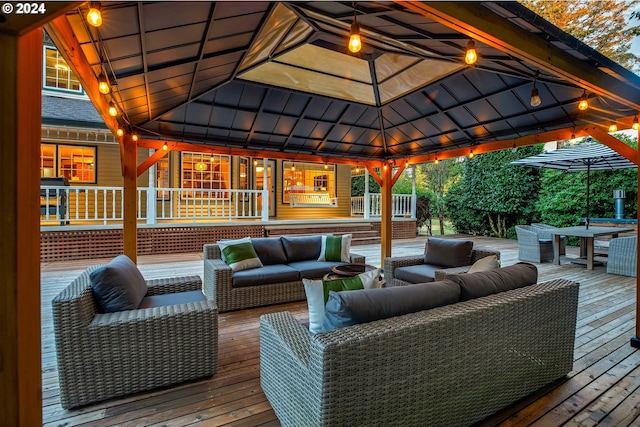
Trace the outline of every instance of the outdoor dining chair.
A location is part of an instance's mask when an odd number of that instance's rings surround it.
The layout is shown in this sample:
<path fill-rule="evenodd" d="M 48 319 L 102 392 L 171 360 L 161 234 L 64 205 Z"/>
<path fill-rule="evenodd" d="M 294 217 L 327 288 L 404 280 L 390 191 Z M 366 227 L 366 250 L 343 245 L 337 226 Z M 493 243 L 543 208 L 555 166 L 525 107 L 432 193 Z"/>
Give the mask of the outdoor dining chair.
<path fill-rule="evenodd" d="M 516 225 L 515 229 L 516 229 L 518 244 L 518 260 L 540 263 L 544 261 L 552 261 L 554 256 L 553 253 L 553 244 L 552 240 L 542 239 L 542 241 L 534 228 L 528 225 Z"/>

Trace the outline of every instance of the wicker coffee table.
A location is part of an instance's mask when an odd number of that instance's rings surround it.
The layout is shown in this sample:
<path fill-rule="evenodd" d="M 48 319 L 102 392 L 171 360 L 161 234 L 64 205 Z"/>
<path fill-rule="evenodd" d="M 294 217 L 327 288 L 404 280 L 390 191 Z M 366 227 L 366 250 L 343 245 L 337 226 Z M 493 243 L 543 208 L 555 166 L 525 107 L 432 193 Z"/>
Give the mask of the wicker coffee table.
<path fill-rule="evenodd" d="M 372 271 L 378 268 L 372 265 L 364 264 L 349 263 L 347 264 L 343 264 L 333 267 L 331 272 L 326 274 L 322 279 L 327 280 L 342 278 L 347 277 L 352 277 L 367 271 Z M 381 286 L 384 286 L 384 278 L 381 278 Z"/>

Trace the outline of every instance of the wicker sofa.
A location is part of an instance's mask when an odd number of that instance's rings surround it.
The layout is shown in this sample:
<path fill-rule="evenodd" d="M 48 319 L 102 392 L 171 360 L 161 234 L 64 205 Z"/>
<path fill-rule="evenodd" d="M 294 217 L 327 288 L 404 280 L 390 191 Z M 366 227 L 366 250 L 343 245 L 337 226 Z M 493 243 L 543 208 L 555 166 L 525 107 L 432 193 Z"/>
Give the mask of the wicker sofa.
<path fill-rule="evenodd" d="M 250 239 L 264 267 L 235 272 L 223 260 L 219 244 L 204 244 L 204 292 L 207 298 L 214 300 L 221 312 L 294 301 L 304 300 L 306 296 L 302 281 L 303 278 L 314 279 L 320 278 L 331 271 L 331 267 L 345 262 L 318 261 L 321 249 L 321 236 L 287 236 L 255 238 Z M 350 263 L 365 264 L 365 256 L 349 253 Z"/>
<path fill-rule="evenodd" d="M 115 312 L 101 312 L 92 288 L 90 274 L 101 266 L 95 265 L 88 268 L 52 300 L 52 310 L 60 390 L 61 406 L 67 409 L 107 399 L 208 376 L 215 374 L 218 361 L 218 326 L 217 309 L 214 302 L 206 299 L 202 293 L 202 282 L 199 276 L 194 276 L 166 279 L 147 280 L 147 297 L 157 302 L 153 307 Z M 173 305 L 157 305 L 158 299 L 176 298 L 180 299 Z M 202 300 L 194 302 L 179 302 L 190 300 L 183 295 L 200 293 Z"/>
<path fill-rule="evenodd" d="M 500 261 L 500 252 L 487 249 L 473 248 L 473 242 L 471 241 L 434 238 L 430 237 L 425 244 L 425 254 L 396 257 L 389 257 L 384 259 L 384 273 L 387 287 L 394 286 L 404 286 L 412 284 L 444 279 L 446 274 L 465 273 L 476 262 L 484 257 L 494 256 Z M 427 251 L 436 248 L 437 259 L 435 264 L 426 262 Z M 445 263 L 450 263 L 452 259 L 459 258 L 455 253 L 459 255 L 461 249 L 469 254 L 462 257 L 466 261 L 450 264 Z"/>
<path fill-rule="evenodd" d="M 566 375 L 572 369 L 579 283 L 557 279 L 454 304 L 314 334 L 288 312 L 273 313 L 261 316 L 260 334 L 261 386 L 283 426 L 307 427 L 326 426 L 468 426 Z M 368 291 L 404 291 L 406 287 Z M 473 276 L 481 273 L 472 273 L 459 276 Z M 415 286 L 433 286 L 429 283 Z"/>

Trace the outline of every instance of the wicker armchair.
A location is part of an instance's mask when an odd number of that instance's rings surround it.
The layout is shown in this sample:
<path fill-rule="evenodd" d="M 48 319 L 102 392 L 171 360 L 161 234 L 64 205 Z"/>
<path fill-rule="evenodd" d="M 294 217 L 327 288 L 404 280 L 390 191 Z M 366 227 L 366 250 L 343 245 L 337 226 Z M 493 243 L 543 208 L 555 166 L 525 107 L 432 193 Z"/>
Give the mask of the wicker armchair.
<path fill-rule="evenodd" d="M 637 236 L 626 236 L 611 239 L 609 246 L 608 257 L 606 268 L 606 273 L 615 274 L 636 277 L 637 261 Z"/>
<path fill-rule="evenodd" d="M 552 240 L 540 239 L 539 235 L 533 227 L 526 225 L 516 225 L 515 227 L 517 235 L 518 245 L 518 260 L 540 263 L 544 261 L 552 261 L 554 257 L 553 246 Z"/>
<path fill-rule="evenodd" d="M 548 231 L 550 230 L 557 229 L 557 227 L 551 225 L 540 223 L 532 223 L 531 225 L 532 229 L 536 231 L 540 240 L 547 240 L 554 241 L 554 236 Z M 560 240 L 559 255 L 566 255 L 566 236 L 561 236 Z"/>
<path fill-rule="evenodd" d="M 100 266 L 96 265 L 88 268 L 52 301 L 52 308 L 60 390 L 61 406 L 66 409 L 175 383 L 213 375 L 217 368 L 218 353 L 217 338 L 217 309 L 214 302 L 209 300 L 167 306 L 108 313 L 100 313 L 93 293 L 89 274 Z M 171 279 L 147 280 L 147 296 L 201 290 L 202 284 L 200 277 L 193 276 Z"/>

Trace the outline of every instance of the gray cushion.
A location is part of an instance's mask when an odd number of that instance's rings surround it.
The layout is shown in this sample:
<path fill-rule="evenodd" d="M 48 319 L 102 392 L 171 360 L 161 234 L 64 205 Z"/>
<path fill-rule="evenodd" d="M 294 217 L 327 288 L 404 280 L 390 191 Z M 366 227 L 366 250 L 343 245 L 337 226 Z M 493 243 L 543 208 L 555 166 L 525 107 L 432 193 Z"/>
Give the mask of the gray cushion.
<path fill-rule="evenodd" d="M 147 284 L 137 267 L 126 255 L 119 255 L 109 263 L 98 268 L 90 273 L 91 286 L 98 305 L 103 312 L 113 312 L 137 309 L 147 292 Z"/>
<path fill-rule="evenodd" d="M 278 237 L 272 237 L 270 238 L 252 238 L 251 241 L 255 250 L 263 265 L 287 264 L 287 259 L 281 239 Z"/>
<path fill-rule="evenodd" d="M 289 263 L 297 261 L 312 260 L 317 260 L 320 254 L 322 242 L 322 236 L 281 236 L 282 242 L 284 247 L 288 262 Z"/>
<path fill-rule="evenodd" d="M 411 283 L 422 283 L 434 281 L 435 271 L 443 269 L 442 267 L 423 264 L 409 266 L 394 268 L 393 273 L 394 277 L 401 280 Z"/>
<path fill-rule="evenodd" d="M 233 273 L 232 282 L 232 287 L 244 287 L 268 284 L 292 282 L 299 280 L 299 275 L 298 271 L 286 265 L 280 265 L 267 265 L 260 268 L 245 270 Z"/>
<path fill-rule="evenodd" d="M 341 262 L 329 261 L 310 261 L 302 261 L 292 262 L 288 264 L 288 266 L 298 271 L 300 279 L 304 278 L 313 279 L 322 278 L 325 274 L 330 273 L 333 266 L 345 264 Z"/>
<path fill-rule="evenodd" d="M 189 291 L 147 296 L 143 298 L 142 302 L 138 308 L 140 309 L 170 306 L 179 304 L 192 303 L 202 301 L 206 301 L 206 298 L 200 289 L 195 291 Z"/>
<path fill-rule="evenodd" d="M 434 238 L 428 238 L 425 248 L 424 263 L 448 268 L 465 266 L 471 264 L 471 260 L 473 245 L 472 241 L 465 240 L 465 241 Z"/>
<path fill-rule="evenodd" d="M 538 273 L 535 265 L 528 263 L 521 262 L 511 266 L 485 271 L 478 272 L 467 274 L 450 274 L 445 276 L 446 279 L 453 281 L 459 285 L 461 289 L 461 296 L 460 300 L 464 301 L 497 293 L 535 284 L 537 281 Z"/>
<path fill-rule="evenodd" d="M 330 291 L 325 310 L 325 316 L 323 324 L 323 331 L 328 331 L 361 323 L 365 323 L 438 307 L 458 302 L 460 295 L 460 287 L 452 281 L 445 280 L 436 282 L 396 287 L 367 289 L 350 291 L 336 292 Z"/>

